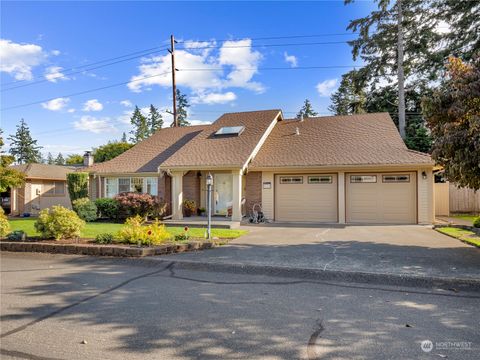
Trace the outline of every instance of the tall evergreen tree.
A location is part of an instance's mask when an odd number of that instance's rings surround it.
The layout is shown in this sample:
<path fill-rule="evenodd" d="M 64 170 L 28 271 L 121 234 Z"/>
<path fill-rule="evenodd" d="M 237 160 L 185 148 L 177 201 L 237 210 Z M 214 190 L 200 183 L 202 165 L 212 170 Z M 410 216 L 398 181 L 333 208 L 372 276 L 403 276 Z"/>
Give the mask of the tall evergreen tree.
<path fill-rule="evenodd" d="M 65 165 L 65 160 L 62 154 L 63 153 L 58 153 L 57 157 L 55 159 L 55 165 Z"/>
<path fill-rule="evenodd" d="M 309 100 L 307 99 L 306 98 L 302 107 L 295 117 L 300 118 L 303 116 L 305 118 L 318 116 L 318 113 L 314 111 L 312 106 Z"/>
<path fill-rule="evenodd" d="M 129 133 L 132 135 L 130 139 L 134 144 L 139 142 L 149 137 L 150 131 L 148 124 L 147 118 L 142 114 L 138 106 L 135 106 L 135 109 L 133 113 L 130 121 L 133 126 L 133 130 Z"/>
<path fill-rule="evenodd" d="M 328 109 L 336 115 L 344 115 L 365 113 L 366 96 L 367 96 L 362 82 L 358 80 L 358 71 L 354 70 L 343 75 L 339 88 L 331 95 L 331 104 Z"/>
<path fill-rule="evenodd" d="M 181 93 L 179 89 L 176 89 L 177 107 L 177 116 L 178 126 L 189 126 L 190 124 L 187 120 L 188 113 L 188 109 L 190 106 L 186 94 Z"/>
<path fill-rule="evenodd" d="M 121 140 L 121 142 L 127 143 L 128 141 L 127 136 L 125 132 L 123 132 Z"/>
<path fill-rule="evenodd" d="M 161 114 L 159 113 L 157 108 L 152 104 L 151 103 L 149 110 L 148 119 L 148 124 L 150 131 L 150 135 L 153 135 L 155 132 L 163 127 L 163 119 Z"/>
<path fill-rule="evenodd" d="M 32 138 L 29 128 L 24 119 L 22 118 L 19 125 L 17 125 L 17 129 L 15 135 L 11 135 L 7 138 L 10 140 L 10 148 L 9 152 L 14 156 L 16 161 L 20 164 L 29 163 L 37 163 L 41 162 L 42 157 L 40 151 L 42 147 L 37 145 L 37 141 Z"/>
<path fill-rule="evenodd" d="M 45 160 L 46 163 L 50 165 L 55 164 L 55 160 L 53 156 L 50 152 L 48 152 L 47 157 Z"/>

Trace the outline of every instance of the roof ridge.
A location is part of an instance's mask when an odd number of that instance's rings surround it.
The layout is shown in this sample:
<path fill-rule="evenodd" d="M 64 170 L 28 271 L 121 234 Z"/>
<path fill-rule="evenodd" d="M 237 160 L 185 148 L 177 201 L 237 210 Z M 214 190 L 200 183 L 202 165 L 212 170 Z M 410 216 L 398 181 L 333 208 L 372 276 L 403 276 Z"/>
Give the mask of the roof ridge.
<path fill-rule="evenodd" d="M 335 114 L 329 115 L 320 116 L 304 117 L 303 119 L 304 121 L 309 120 L 313 120 L 327 118 L 336 118 L 355 117 L 360 116 L 365 117 L 373 115 L 378 115 L 382 114 L 382 115 L 386 114 L 389 115 L 389 113 L 387 112 L 374 112 L 372 113 L 353 114 L 339 115 L 333 115 Z M 286 118 L 283 120 L 288 121 L 301 120 L 298 118 Z"/>

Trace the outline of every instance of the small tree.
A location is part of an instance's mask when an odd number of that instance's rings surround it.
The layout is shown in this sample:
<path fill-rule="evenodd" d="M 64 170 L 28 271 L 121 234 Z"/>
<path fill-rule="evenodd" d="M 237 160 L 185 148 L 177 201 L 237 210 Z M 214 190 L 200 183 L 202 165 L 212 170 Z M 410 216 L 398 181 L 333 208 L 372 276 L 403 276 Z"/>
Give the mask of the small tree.
<path fill-rule="evenodd" d="M 138 106 L 135 106 L 135 109 L 130 120 L 133 127 L 133 130 L 129 133 L 133 135 L 130 139 L 133 143 L 137 143 L 149 137 L 150 131 L 148 124 L 147 118 L 142 114 Z"/>
<path fill-rule="evenodd" d="M 125 132 L 122 133 L 122 137 L 120 141 L 121 142 L 128 143 L 128 141 L 127 136 Z"/>
<path fill-rule="evenodd" d="M 48 152 L 47 157 L 45 160 L 46 163 L 50 165 L 51 165 L 55 164 L 55 160 L 53 156 L 50 152 Z"/>
<path fill-rule="evenodd" d="M 163 127 L 163 119 L 161 114 L 159 113 L 157 108 L 151 104 L 150 106 L 148 118 L 147 120 L 150 131 L 150 135 L 153 135 L 155 132 Z"/>
<path fill-rule="evenodd" d="M 300 118 L 303 116 L 305 118 L 318 116 L 318 113 L 314 111 L 312 106 L 309 100 L 307 99 L 306 99 L 302 107 L 295 117 Z"/>
<path fill-rule="evenodd" d="M 103 145 L 98 148 L 94 149 L 94 161 L 97 163 L 105 162 L 114 158 L 133 147 L 133 144 L 122 142 L 113 141 L 115 142 L 108 142 L 107 144 Z"/>
<path fill-rule="evenodd" d="M 17 125 L 17 130 L 15 134 L 8 137 L 11 143 L 10 148 L 10 153 L 14 156 L 16 161 L 21 164 L 28 163 L 37 163 L 41 162 L 42 157 L 40 151 L 42 147 L 37 145 L 37 140 L 34 140 L 31 135 L 30 130 L 24 119 L 22 118 L 19 125 Z"/>
<path fill-rule="evenodd" d="M 70 199 L 73 203 L 76 199 L 88 197 L 88 180 L 89 174 L 85 172 L 76 172 L 67 174 L 67 182 Z"/>
<path fill-rule="evenodd" d="M 56 158 L 55 160 L 55 164 L 58 165 L 65 165 L 65 160 L 62 154 L 60 153 L 59 153 Z"/>
<path fill-rule="evenodd" d="M 83 164 L 83 156 L 79 154 L 71 154 L 67 156 L 66 161 L 65 161 L 67 165 L 79 165 Z"/>
<path fill-rule="evenodd" d="M 14 161 L 14 157 L 10 155 L 6 155 L 3 149 L 4 143 L 2 134 L 4 130 L 0 129 L 0 192 L 6 191 L 10 188 L 20 187 L 24 184 L 25 180 L 25 175 L 17 170 L 9 167 Z"/>
<path fill-rule="evenodd" d="M 358 78 L 358 72 L 354 70 L 343 75 L 339 88 L 330 96 L 331 104 L 328 109 L 336 115 L 345 115 L 365 113 L 366 94 L 363 86 Z"/>

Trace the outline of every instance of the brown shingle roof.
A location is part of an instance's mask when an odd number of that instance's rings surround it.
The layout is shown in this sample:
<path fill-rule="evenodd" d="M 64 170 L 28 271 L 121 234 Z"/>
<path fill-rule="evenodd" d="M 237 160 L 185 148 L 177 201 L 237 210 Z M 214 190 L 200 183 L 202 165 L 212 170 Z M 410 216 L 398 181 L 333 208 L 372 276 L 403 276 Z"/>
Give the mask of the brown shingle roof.
<path fill-rule="evenodd" d="M 30 164 L 12 165 L 11 167 L 25 174 L 27 178 L 47 179 L 58 180 L 66 180 L 67 173 L 75 172 L 74 167 L 54 165 L 44 164 L 39 164 L 34 163 Z"/>
<path fill-rule="evenodd" d="M 161 167 L 165 168 L 189 166 L 195 167 L 206 166 L 211 166 L 242 167 L 247 161 L 267 129 L 278 116 L 282 110 L 265 110 L 263 111 L 257 111 L 233 113 L 227 113 L 223 115 L 211 125 L 207 127 L 200 133 L 172 156 L 164 161 Z M 223 127 L 242 126 L 246 127 L 240 136 L 214 136 L 215 132 Z"/>
<path fill-rule="evenodd" d="M 285 120 L 277 124 L 251 164 L 251 168 L 314 166 L 361 165 L 404 164 L 433 164 L 430 155 L 412 151 L 407 149 L 388 113 L 376 113 L 357 115 L 308 118 L 303 121 L 297 120 Z M 300 135 L 295 135 L 297 127 Z"/>
<path fill-rule="evenodd" d="M 94 164 L 87 168 L 80 170 L 98 173 L 126 173 L 157 172 L 160 165 L 205 129 L 209 125 L 201 126 L 178 127 L 161 129 L 147 139 L 137 144 L 133 147 L 110 161 Z"/>

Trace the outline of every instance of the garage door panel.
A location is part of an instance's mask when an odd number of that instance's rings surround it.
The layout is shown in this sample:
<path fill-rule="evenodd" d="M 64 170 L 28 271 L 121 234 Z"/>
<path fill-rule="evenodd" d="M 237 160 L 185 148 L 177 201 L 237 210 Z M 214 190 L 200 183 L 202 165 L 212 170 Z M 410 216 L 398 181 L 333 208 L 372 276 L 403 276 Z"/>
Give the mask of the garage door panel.
<path fill-rule="evenodd" d="M 387 223 L 410 224 L 416 222 L 416 192 L 415 173 L 399 173 L 399 175 L 409 175 L 408 182 L 399 182 L 392 181 L 390 174 L 378 173 L 365 173 L 363 174 L 348 174 L 346 185 L 346 198 L 347 222 L 354 223 Z M 377 182 L 371 183 L 361 183 L 351 182 L 351 176 L 376 176 Z M 390 182 L 384 182 L 384 176 L 389 176 Z M 405 181 L 405 176 L 401 179 Z"/>
<path fill-rule="evenodd" d="M 298 175 L 290 175 L 288 176 L 302 177 L 304 183 L 282 183 L 281 178 L 288 175 L 277 175 L 275 182 L 275 219 L 278 221 L 333 222 L 337 222 L 337 180 L 335 174 L 321 174 L 327 176 L 331 176 L 332 183 L 309 183 L 308 178 L 319 174 L 300 174 Z"/>

